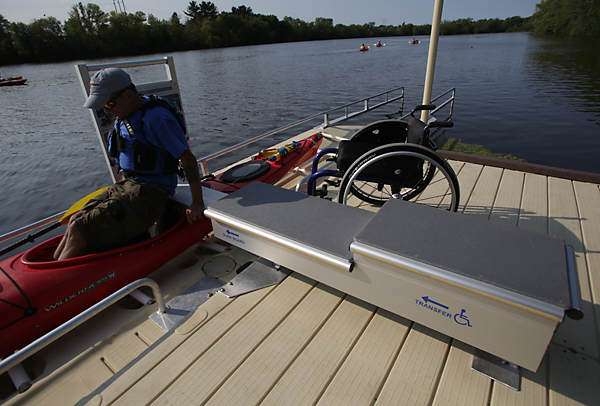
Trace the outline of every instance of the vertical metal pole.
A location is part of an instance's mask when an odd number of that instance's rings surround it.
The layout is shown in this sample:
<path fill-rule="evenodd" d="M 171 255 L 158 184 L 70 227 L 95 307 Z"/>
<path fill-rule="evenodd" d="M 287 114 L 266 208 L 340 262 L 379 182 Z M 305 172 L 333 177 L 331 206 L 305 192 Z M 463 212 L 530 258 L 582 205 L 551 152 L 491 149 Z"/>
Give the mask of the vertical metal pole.
<path fill-rule="evenodd" d="M 423 93 L 422 104 L 429 104 L 431 99 L 432 87 L 434 78 L 438 44 L 439 32 L 443 6 L 443 0 L 435 0 L 432 21 L 427 66 L 425 81 Z M 423 110 L 421 113 L 421 121 L 427 122 L 429 115 L 429 111 Z"/>
<path fill-rule="evenodd" d="M 200 161 L 201 174 L 202 176 L 206 176 L 209 174 L 209 170 L 207 161 L 203 160 Z"/>
<path fill-rule="evenodd" d="M 96 131 L 100 146 L 112 180 L 115 184 L 117 171 L 111 164 L 109 156 L 105 146 L 103 135 L 100 131 L 101 131 L 98 123 L 100 122 L 96 112 L 92 109 L 89 109 L 89 113 L 92 117 L 92 121 L 95 125 Z M 80 82 L 80 84 L 84 92 L 86 98 L 90 95 L 90 72 L 88 69 L 86 64 L 77 64 L 75 66 Z"/>

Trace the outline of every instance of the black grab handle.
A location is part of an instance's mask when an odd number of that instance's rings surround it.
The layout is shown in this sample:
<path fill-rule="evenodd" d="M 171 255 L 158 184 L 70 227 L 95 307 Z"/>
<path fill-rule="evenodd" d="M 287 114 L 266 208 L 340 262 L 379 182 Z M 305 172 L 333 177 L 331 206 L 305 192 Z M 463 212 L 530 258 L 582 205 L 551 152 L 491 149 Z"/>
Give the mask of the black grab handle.
<path fill-rule="evenodd" d="M 451 121 L 433 121 L 427 124 L 427 126 L 430 128 L 449 128 L 454 126 L 454 123 Z"/>

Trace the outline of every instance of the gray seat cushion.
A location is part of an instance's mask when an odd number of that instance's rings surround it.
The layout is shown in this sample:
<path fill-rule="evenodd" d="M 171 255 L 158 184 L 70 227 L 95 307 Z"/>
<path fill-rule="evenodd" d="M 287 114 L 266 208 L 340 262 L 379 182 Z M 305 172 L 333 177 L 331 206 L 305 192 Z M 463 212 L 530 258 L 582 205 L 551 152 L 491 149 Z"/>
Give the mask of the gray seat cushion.
<path fill-rule="evenodd" d="M 453 213 L 423 205 L 392 199 L 387 202 L 373 219 L 355 236 L 355 241 L 383 250 L 394 255 L 407 258 L 531 297 L 565 308 L 570 308 L 565 246 L 564 242 L 539 234 L 525 231 L 509 225 L 493 223 L 482 217 Z"/>
<path fill-rule="evenodd" d="M 257 182 L 249 185 L 210 205 L 211 209 L 295 241 L 331 254 L 341 259 L 349 261 L 351 257 L 349 247 L 354 237 L 369 221 L 374 216 L 370 212 L 333 203 L 327 200 Z"/>

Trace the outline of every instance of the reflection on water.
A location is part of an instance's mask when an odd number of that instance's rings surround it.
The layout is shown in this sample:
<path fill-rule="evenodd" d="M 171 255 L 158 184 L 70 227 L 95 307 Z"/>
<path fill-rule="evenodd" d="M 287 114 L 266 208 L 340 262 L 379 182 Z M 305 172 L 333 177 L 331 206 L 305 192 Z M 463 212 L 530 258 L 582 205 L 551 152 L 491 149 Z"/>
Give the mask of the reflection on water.
<path fill-rule="evenodd" d="M 579 101 L 579 110 L 588 113 L 594 113 L 596 123 L 600 120 L 600 52 L 600 41 L 594 42 L 586 41 L 582 42 L 548 40 L 540 43 L 539 49 L 532 53 L 532 58 L 539 67 L 539 81 L 550 80 L 556 81 L 566 96 L 574 100 L 575 105 Z"/>
<path fill-rule="evenodd" d="M 597 152 L 600 148 L 600 64 L 593 44 L 560 42 L 536 39 L 526 33 L 441 37 L 434 93 L 457 87 L 456 124 L 450 134 L 467 142 L 478 143 L 498 152 L 511 153 L 532 162 L 575 169 L 600 172 Z M 420 46 L 409 46 L 405 38 L 386 38 L 386 46 L 363 54 L 356 50 L 362 39 L 291 43 L 173 53 L 193 150 L 199 157 L 263 132 L 335 106 L 398 86 L 406 86 L 407 108 L 420 102 L 429 39 L 423 37 Z M 84 100 L 72 63 L 2 67 L 3 75 L 25 75 L 29 86 L 0 88 L 0 170 L 3 176 L 0 218 L 0 233 L 60 210 L 109 179 L 89 114 L 82 106 Z M 131 70 L 135 82 L 160 79 L 162 70 Z M 368 118 L 374 120 L 384 117 L 382 112 Z M 398 109 L 393 105 L 387 112 Z"/>

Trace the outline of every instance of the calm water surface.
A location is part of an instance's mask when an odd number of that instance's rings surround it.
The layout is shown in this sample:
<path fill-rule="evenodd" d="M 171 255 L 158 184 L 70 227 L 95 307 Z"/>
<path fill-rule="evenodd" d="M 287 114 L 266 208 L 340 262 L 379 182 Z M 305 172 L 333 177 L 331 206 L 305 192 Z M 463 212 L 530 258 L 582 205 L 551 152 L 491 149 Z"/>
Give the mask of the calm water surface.
<path fill-rule="evenodd" d="M 519 33 L 506 34 L 442 37 L 440 41 L 434 94 L 456 86 L 455 128 L 450 133 L 463 141 L 481 144 L 497 152 L 512 153 L 531 162 L 600 173 L 600 60 L 593 44 L 554 42 Z M 420 103 L 427 53 L 427 39 L 419 46 L 408 46 L 406 37 L 385 38 L 386 47 L 361 54 L 357 49 L 362 40 L 339 40 L 245 47 L 173 53 L 194 153 L 199 157 L 263 132 L 326 109 L 398 86 L 406 86 L 407 106 Z M 80 197 L 109 180 L 88 112 L 82 107 L 83 97 L 73 66 L 74 62 L 56 64 L 8 66 L 1 69 L 5 76 L 20 74 L 29 78 L 29 86 L 0 88 L 0 171 L 2 179 L 0 234 L 64 209 Z M 159 72 L 132 72 L 138 82 L 158 78 Z M 380 119 L 384 111 L 368 118 Z"/>

